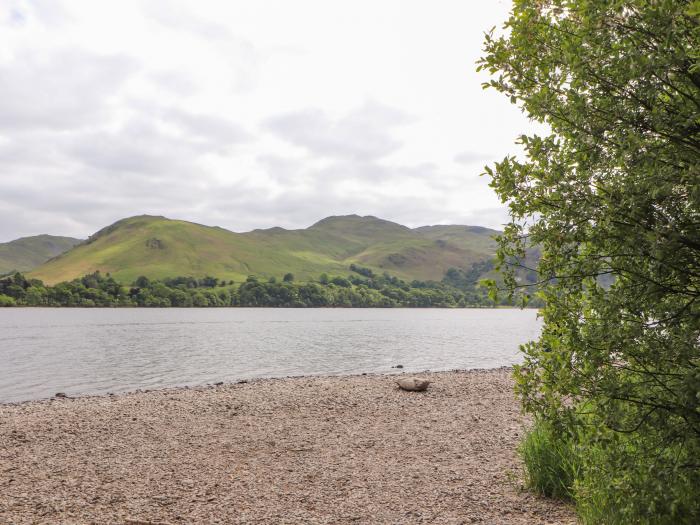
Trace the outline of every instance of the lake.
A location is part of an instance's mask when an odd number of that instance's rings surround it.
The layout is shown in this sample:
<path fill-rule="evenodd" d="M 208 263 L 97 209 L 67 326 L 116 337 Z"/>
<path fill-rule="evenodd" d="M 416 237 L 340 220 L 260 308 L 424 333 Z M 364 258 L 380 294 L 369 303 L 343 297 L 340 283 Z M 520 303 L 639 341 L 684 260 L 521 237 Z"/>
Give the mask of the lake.
<path fill-rule="evenodd" d="M 68 395 L 97 394 L 268 377 L 396 372 L 392 367 L 401 363 L 407 371 L 491 368 L 515 364 L 519 361 L 518 345 L 538 336 L 541 326 L 536 310 L 496 309 L 284 309 L 262 308 L 182 309 L 96 309 L 0 308 L 0 402 L 12 402 L 50 397 L 59 391 Z"/>

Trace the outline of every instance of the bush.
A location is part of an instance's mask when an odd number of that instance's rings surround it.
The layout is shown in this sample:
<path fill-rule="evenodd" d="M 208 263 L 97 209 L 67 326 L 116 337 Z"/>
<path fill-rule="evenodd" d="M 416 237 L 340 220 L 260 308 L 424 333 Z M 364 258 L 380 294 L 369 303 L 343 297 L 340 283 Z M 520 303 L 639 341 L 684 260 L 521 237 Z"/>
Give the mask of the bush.
<path fill-rule="evenodd" d="M 577 437 L 568 436 L 547 420 L 539 419 L 525 436 L 518 450 L 524 464 L 527 488 L 542 495 L 575 502 L 580 521 L 585 524 L 623 525 L 628 524 L 671 525 L 685 523 L 700 523 L 700 506 L 695 487 L 700 486 L 700 479 L 694 466 L 700 451 L 690 450 L 683 444 L 667 444 L 656 442 L 650 446 L 648 440 L 636 433 L 602 432 L 593 419 L 588 420 L 589 426 Z"/>
<path fill-rule="evenodd" d="M 0 294 L 0 307 L 5 307 L 14 306 L 17 304 L 16 303 L 15 299 L 6 295 Z"/>
<path fill-rule="evenodd" d="M 492 177 L 491 185 L 508 207 L 511 219 L 498 239 L 497 267 L 504 272 L 503 282 L 508 294 L 527 301 L 532 283 L 520 276 L 533 248 L 541 253 L 537 268 L 544 326 L 538 339 L 523 346 L 523 363 L 514 371 L 524 410 L 574 440 L 579 466 L 571 490 L 582 520 L 589 523 L 700 523 L 700 265 L 699 116 L 700 78 L 700 0 L 647 0 L 604 1 L 521 0 L 513 3 L 513 11 L 500 35 L 488 34 L 480 67 L 493 75 L 487 83 L 521 107 L 530 119 L 543 124 L 544 133 L 524 135 L 517 139 L 525 155 L 511 155 L 485 169 Z M 564 486 L 571 485 L 565 468 L 545 450 L 550 434 L 534 434 L 524 446 L 531 455 L 532 480 L 550 491 L 557 487 L 549 478 L 553 468 Z M 492 292 L 498 293 L 497 283 L 490 281 Z"/>
<path fill-rule="evenodd" d="M 537 420 L 533 427 L 525 436 L 519 448 L 519 452 L 525 466 L 527 487 L 545 496 L 564 499 L 573 499 L 573 487 L 579 471 L 579 460 L 575 453 L 574 441 L 555 431 L 551 423 L 544 420 Z"/>
<path fill-rule="evenodd" d="M 574 485 L 574 492 L 579 517 L 584 524 L 595 524 L 622 525 L 630 523 L 656 525 L 694 524 L 700 522 L 700 502 L 697 497 L 697 491 L 700 481 L 695 465 L 698 451 L 689 450 L 687 445 L 655 442 L 651 447 L 646 435 L 610 433 L 604 437 L 587 441 L 585 449 L 581 449 L 582 468 Z"/>

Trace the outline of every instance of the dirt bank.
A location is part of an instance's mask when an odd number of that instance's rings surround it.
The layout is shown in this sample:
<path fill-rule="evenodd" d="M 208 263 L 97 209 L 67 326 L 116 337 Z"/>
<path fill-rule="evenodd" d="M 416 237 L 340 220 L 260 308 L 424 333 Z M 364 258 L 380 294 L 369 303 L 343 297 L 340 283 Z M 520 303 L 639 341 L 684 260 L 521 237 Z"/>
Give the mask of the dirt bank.
<path fill-rule="evenodd" d="M 411 393 L 398 390 L 392 376 L 367 376 L 275 379 L 197 389 L 174 389 L 114 396 L 62 399 L 0 406 L 0 523 L 548 523 L 575 523 L 571 508 L 520 491 L 519 463 L 514 452 L 525 424 L 512 393 L 512 382 L 508 370 L 422 374 L 433 382 L 427 392 Z"/>

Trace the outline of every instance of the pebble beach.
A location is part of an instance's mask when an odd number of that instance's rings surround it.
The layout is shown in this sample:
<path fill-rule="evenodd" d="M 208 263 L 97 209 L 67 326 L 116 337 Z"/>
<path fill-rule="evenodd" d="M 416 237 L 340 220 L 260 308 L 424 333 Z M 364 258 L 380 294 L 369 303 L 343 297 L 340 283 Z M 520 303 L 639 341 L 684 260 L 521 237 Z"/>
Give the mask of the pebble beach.
<path fill-rule="evenodd" d="M 405 392 L 396 386 L 397 375 L 372 375 L 270 379 L 193 388 L 181 388 L 94 397 L 62 398 L 0 405 L 0 524 L 97 524 L 265 523 L 276 524 L 321 523 L 422 523 L 555 524 L 576 522 L 572 507 L 523 490 L 522 469 L 515 450 L 528 423 L 514 396 L 510 369 L 419 373 L 431 383 L 426 392 Z"/>

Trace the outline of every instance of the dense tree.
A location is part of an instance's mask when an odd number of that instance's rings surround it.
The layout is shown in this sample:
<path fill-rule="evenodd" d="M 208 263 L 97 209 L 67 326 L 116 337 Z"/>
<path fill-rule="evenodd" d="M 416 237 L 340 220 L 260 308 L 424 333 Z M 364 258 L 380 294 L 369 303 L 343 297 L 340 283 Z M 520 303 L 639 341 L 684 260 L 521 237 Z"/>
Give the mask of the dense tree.
<path fill-rule="evenodd" d="M 219 281 L 218 278 L 213 277 L 209 276 L 206 276 L 198 281 L 198 286 L 202 287 L 211 288 L 215 287 L 217 286 Z"/>
<path fill-rule="evenodd" d="M 178 277 L 156 280 L 140 277 L 128 289 L 109 276 L 96 272 L 72 281 L 46 287 L 41 281 L 27 279 L 19 273 L 0 280 L 0 292 L 5 298 L 2 306 L 40 306 L 103 307 L 126 306 L 155 307 L 218 307 L 231 306 L 266 307 L 456 307 L 493 305 L 482 289 L 459 290 L 446 284 L 432 281 L 408 283 L 389 274 L 364 278 L 354 274 L 347 277 L 335 276 L 331 279 L 322 275 L 317 283 L 277 282 L 273 279 L 262 281 L 251 275 L 238 287 L 212 277 L 198 279 L 191 277 Z"/>
<path fill-rule="evenodd" d="M 334 285 L 346 288 L 348 288 L 352 286 L 352 284 L 349 280 L 342 277 L 335 277 L 329 281 L 331 282 L 329 283 L 335 284 Z"/>
<path fill-rule="evenodd" d="M 538 340 L 524 347 L 525 362 L 516 375 L 525 408 L 554 433 L 553 439 L 570 444 L 580 458 L 571 489 L 584 521 L 615 523 L 696 523 L 700 521 L 700 133 L 700 2 L 681 0 L 568 0 L 517 0 L 503 36 L 487 35 L 481 66 L 494 75 L 487 85 L 507 95 L 546 130 L 542 135 L 521 136 L 519 142 L 528 158 L 508 157 L 488 169 L 493 187 L 510 208 L 512 219 L 500 240 L 499 258 L 510 292 L 526 296 L 535 283 L 518 281 L 516 267 L 525 266 L 528 245 L 541 248 L 539 295 L 545 300 L 544 329 Z"/>
<path fill-rule="evenodd" d="M 135 281 L 133 285 L 139 288 L 145 288 L 149 286 L 150 285 L 150 281 L 147 277 L 143 276 L 139 276 Z"/>
<path fill-rule="evenodd" d="M 363 276 L 370 278 L 374 278 L 375 276 L 374 272 L 369 268 L 361 267 L 353 263 L 349 267 L 352 272 L 355 272 Z"/>

